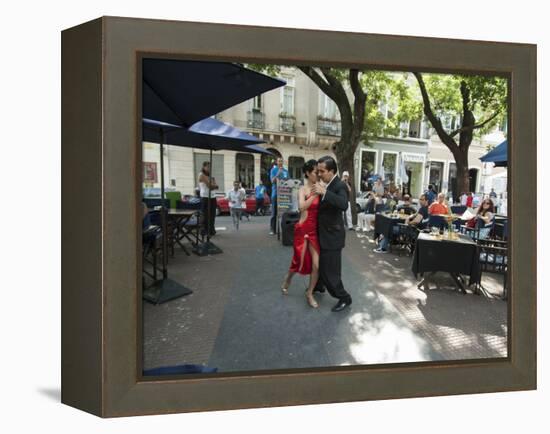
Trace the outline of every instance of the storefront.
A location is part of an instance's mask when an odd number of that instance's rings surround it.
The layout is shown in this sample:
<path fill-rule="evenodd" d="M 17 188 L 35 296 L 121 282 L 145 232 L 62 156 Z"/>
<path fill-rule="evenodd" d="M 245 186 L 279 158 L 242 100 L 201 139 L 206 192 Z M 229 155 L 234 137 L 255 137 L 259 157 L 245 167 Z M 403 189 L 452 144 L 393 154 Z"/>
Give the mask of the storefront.
<path fill-rule="evenodd" d="M 404 190 L 405 193 L 409 194 L 414 198 L 418 198 L 425 188 L 425 169 L 428 147 L 428 140 L 411 138 L 404 139 L 393 138 L 388 139 L 372 141 L 369 147 L 361 146 L 356 155 L 356 181 L 360 186 L 361 191 L 367 191 L 372 189 L 372 185 L 368 184 L 368 179 L 373 175 L 377 174 L 383 177 L 386 185 L 393 185 Z"/>
<path fill-rule="evenodd" d="M 423 192 L 425 159 L 425 155 L 405 152 L 401 154 L 404 164 L 406 173 L 408 178 L 407 182 L 403 182 L 403 193 L 411 195 L 413 199 L 417 199 Z"/>

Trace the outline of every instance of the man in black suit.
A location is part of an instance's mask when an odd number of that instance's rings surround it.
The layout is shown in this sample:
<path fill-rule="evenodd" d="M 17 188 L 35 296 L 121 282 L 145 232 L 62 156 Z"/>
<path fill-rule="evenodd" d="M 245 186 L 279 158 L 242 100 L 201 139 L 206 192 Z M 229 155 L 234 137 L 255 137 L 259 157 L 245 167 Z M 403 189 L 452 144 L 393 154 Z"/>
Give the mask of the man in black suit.
<path fill-rule="evenodd" d="M 341 279 L 341 252 L 345 245 L 345 231 L 343 219 L 343 212 L 348 208 L 348 189 L 346 185 L 337 175 L 337 165 L 335 160 L 328 155 L 319 159 L 317 168 L 319 177 L 326 185 L 315 184 L 312 191 L 321 196 L 318 214 L 318 231 L 321 250 L 319 264 L 319 282 L 316 290 L 322 292 L 327 288 L 330 295 L 338 299 L 337 304 L 332 308 L 332 312 L 338 312 L 348 307 L 352 302 L 351 295 L 344 289 Z"/>

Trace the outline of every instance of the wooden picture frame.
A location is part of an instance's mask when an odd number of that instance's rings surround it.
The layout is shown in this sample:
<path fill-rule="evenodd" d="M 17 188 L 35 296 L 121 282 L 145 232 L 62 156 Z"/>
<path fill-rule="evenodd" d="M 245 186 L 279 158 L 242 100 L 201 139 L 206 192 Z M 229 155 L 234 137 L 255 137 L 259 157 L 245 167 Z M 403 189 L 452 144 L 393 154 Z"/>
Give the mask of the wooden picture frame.
<path fill-rule="evenodd" d="M 412 37 L 108 17 L 102 18 L 62 31 L 62 403 L 105 417 L 276 406 L 535 389 L 536 385 L 536 225 L 531 199 L 536 193 L 536 45 Z M 508 189 L 510 226 L 508 358 L 338 367 L 322 369 L 204 375 L 188 378 L 142 379 L 138 353 L 141 344 L 140 317 L 140 259 L 141 210 L 139 177 L 141 173 L 139 77 L 138 61 L 143 53 L 163 57 L 267 63 L 371 67 L 380 69 L 434 72 L 496 74 L 509 78 L 509 170 Z"/>

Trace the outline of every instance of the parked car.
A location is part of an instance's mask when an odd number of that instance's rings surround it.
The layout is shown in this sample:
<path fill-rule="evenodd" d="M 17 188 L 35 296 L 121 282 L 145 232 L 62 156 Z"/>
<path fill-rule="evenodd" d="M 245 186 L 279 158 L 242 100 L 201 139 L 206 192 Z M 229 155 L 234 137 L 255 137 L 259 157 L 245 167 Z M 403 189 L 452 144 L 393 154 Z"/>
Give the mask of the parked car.
<path fill-rule="evenodd" d="M 228 199 L 226 197 L 225 193 L 216 193 L 217 208 L 216 209 L 216 215 L 224 214 L 228 214 L 230 212 Z M 245 202 L 246 206 L 245 211 L 250 214 L 255 214 L 256 210 L 256 204 L 255 191 L 251 189 L 245 189 L 246 197 Z M 271 204 L 270 197 L 266 194 L 264 194 L 264 211 L 269 208 Z"/>

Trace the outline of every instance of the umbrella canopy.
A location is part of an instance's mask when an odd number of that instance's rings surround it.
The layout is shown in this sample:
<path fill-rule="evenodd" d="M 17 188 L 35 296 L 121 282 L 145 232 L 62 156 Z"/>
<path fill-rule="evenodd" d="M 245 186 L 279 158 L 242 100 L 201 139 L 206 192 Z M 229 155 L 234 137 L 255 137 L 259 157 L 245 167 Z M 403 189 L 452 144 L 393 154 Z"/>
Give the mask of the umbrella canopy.
<path fill-rule="evenodd" d="M 176 146 L 189 147 L 212 150 L 229 150 L 247 152 L 271 154 L 257 144 L 266 142 L 265 141 L 225 123 L 213 118 L 208 118 L 194 124 L 188 129 L 179 127 L 170 123 L 147 119 L 143 119 L 143 140 L 148 142 L 168 144 Z M 164 134 L 164 138 L 158 133 L 162 130 Z"/>
<path fill-rule="evenodd" d="M 506 167 L 507 165 L 507 140 L 501 143 L 484 156 L 479 159 L 483 162 L 494 162 L 495 166 Z"/>
<path fill-rule="evenodd" d="M 225 62 L 211 62 L 145 58 L 142 65 L 143 81 L 143 118 L 154 119 L 189 128 L 192 125 L 201 120 L 260 94 L 285 85 L 285 82 L 245 68 L 236 64 Z"/>

